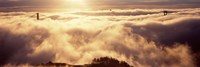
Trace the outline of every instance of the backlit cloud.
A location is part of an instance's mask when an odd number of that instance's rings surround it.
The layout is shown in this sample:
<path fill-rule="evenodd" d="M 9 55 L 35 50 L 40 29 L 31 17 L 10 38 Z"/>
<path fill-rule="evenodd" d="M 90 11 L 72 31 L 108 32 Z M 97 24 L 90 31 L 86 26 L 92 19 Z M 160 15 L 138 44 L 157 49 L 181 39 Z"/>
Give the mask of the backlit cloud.
<path fill-rule="evenodd" d="M 33 12 L 0 12 L 0 19 L 1 20 L 0 27 L 0 65 L 10 65 L 21 64 L 25 66 L 35 64 L 45 63 L 49 61 L 62 62 L 73 64 L 83 64 L 90 63 L 93 58 L 108 56 L 115 58 L 119 60 L 123 60 L 136 67 L 179 67 L 177 66 L 186 67 L 195 67 L 195 62 L 200 60 L 193 60 L 198 58 L 199 56 L 196 57 L 196 53 L 198 54 L 200 50 L 198 45 L 200 38 L 199 34 L 200 29 L 199 25 L 200 17 L 200 9 L 183 9 L 171 10 L 171 13 L 169 15 L 165 16 L 160 12 L 164 9 L 135 9 L 133 10 L 112 10 L 115 12 L 110 15 L 108 13 L 112 11 L 94 11 L 86 12 L 64 13 L 41 13 L 41 20 L 36 20 Z"/>

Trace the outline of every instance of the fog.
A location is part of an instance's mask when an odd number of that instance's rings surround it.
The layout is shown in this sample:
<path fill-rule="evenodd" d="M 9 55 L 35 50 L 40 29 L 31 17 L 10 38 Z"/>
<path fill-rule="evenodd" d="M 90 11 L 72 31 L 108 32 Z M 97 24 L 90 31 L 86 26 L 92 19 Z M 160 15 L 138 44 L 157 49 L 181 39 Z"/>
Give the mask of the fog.
<path fill-rule="evenodd" d="M 163 15 L 162 11 L 167 9 L 133 9 L 131 10 L 115 10 L 109 11 L 109 10 L 70 12 L 50 12 L 52 13 L 44 12 L 40 12 L 40 20 L 36 20 L 35 12 L 0 12 L 0 65 L 34 65 L 51 61 L 58 62 L 62 62 L 70 64 L 84 64 L 91 63 L 92 59 L 100 57 L 109 56 L 121 60 L 128 62 L 131 65 L 137 67 L 195 67 L 198 60 L 194 60 L 199 56 L 199 50 L 200 30 L 200 9 L 168 9 L 170 13 L 166 16 Z"/>

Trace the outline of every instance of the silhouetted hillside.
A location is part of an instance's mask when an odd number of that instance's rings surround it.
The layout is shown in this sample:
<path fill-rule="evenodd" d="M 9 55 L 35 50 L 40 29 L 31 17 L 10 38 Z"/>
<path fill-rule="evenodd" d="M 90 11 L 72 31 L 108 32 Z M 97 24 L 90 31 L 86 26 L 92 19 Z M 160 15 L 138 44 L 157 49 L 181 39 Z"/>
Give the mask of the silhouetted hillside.
<path fill-rule="evenodd" d="M 124 61 L 119 61 L 116 59 L 108 57 L 100 57 L 102 58 L 97 58 L 93 59 L 93 60 L 90 66 L 93 67 L 131 67 L 129 64 Z"/>
<path fill-rule="evenodd" d="M 51 61 L 45 64 L 41 64 L 37 66 L 41 66 L 54 67 L 134 67 L 132 66 L 131 66 L 127 63 L 124 61 L 120 61 L 116 59 L 109 57 L 99 57 L 101 58 L 97 58 L 93 59 L 92 63 L 91 64 L 79 65 L 70 65 L 66 63 L 55 63 L 51 62 Z"/>

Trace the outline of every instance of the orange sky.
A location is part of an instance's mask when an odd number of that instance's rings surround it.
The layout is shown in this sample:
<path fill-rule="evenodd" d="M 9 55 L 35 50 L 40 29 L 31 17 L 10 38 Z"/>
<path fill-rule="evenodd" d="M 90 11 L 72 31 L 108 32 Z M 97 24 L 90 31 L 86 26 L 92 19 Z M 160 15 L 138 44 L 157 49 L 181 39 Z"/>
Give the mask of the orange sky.
<path fill-rule="evenodd" d="M 112 8 L 118 9 L 122 9 L 139 8 L 196 8 L 200 7 L 200 0 L 166 0 L 78 0 L 82 2 L 77 2 L 73 0 L 0 0 L 0 11 L 23 11 L 40 10 L 59 10 L 66 9 L 64 10 L 73 9 L 78 9 L 76 10 L 83 9 L 114 9 Z"/>

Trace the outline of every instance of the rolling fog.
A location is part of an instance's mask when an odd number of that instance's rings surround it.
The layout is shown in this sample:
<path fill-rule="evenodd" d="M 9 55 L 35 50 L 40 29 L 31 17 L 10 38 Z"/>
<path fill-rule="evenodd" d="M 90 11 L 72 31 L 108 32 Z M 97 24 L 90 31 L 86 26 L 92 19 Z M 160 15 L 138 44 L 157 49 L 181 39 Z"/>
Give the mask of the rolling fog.
<path fill-rule="evenodd" d="M 165 9 L 133 9 L 131 10 L 114 10 L 110 11 L 108 10 L 73 12 L 50 12 L 52 13 L 44 12 L 40 12 L 40 20 L 36 20 L 35 12 L 0 12 L 0 65 L 33 65 L 43 63 L 50 61 L 58 62 L 62 62 L 70 64 L 84 64 L 91 63 L 92 59 L 107 56 L 115 58 L 119 60 L 123 60 L 136 67 L 195 67 L 197 62 L 196 58 L 199 53 L 200 35 L 200 9 L 169 9 L 170 13 L 164 17 L 162 11 Z"/>

